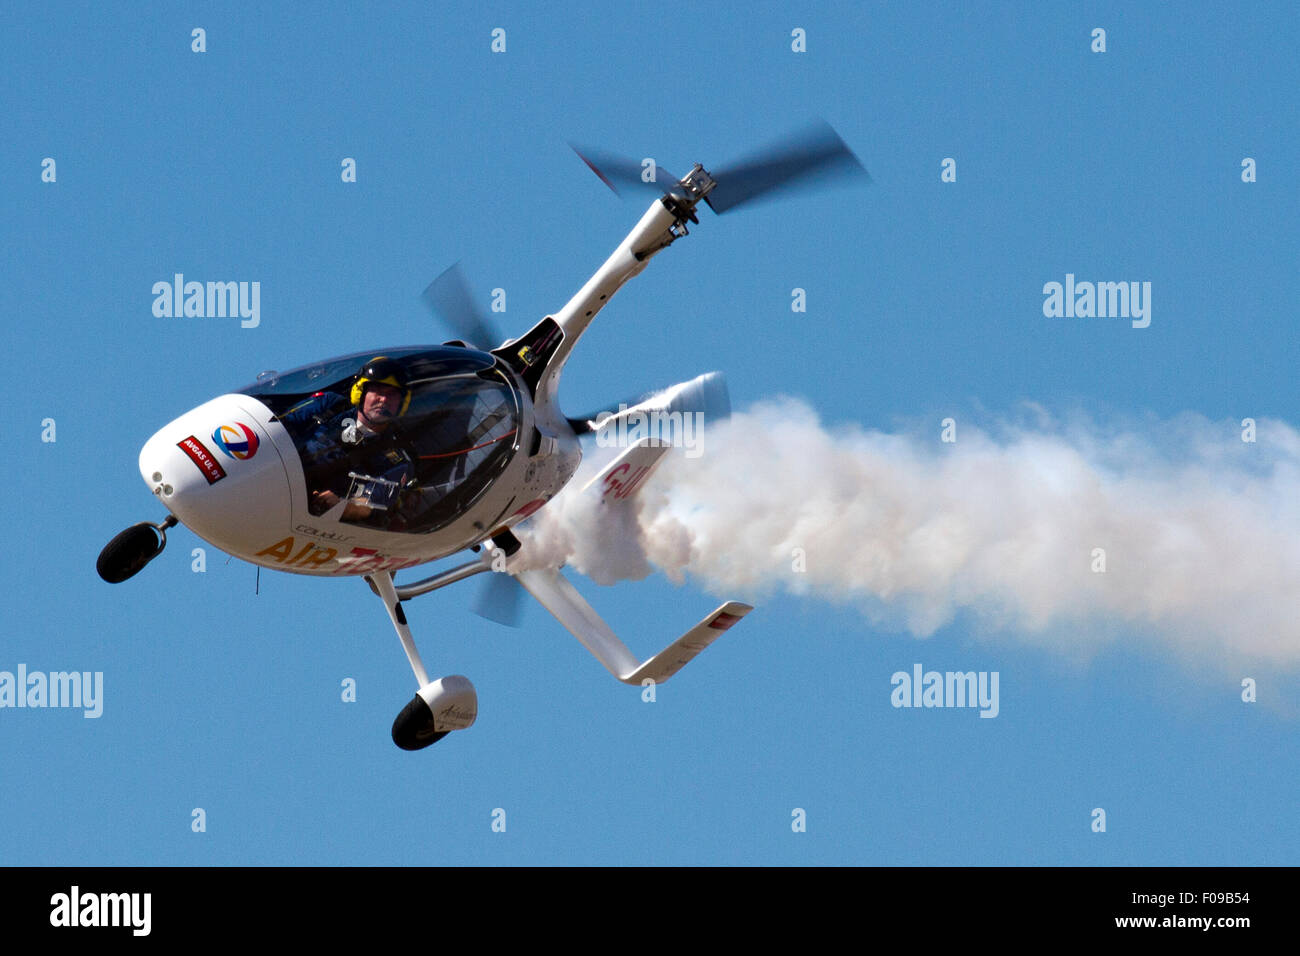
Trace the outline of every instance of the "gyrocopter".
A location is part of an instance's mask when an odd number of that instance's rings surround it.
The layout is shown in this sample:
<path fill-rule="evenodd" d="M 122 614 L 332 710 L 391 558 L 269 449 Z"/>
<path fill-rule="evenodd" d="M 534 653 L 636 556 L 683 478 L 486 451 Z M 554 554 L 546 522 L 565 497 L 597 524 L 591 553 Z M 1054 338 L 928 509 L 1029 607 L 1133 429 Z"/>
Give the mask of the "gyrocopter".
<path fill-rule="evenodd" d="M 105 581 L 118 584 L 136 574 L 165 548 L 167 530 L 179 523 L 230 555 L 263 567 L 321 577 L 363 577 L 384 604 L 416 678 L 419 691 L 394 721 L 392 739 L 402 749 L 419 750 L 476 721 L 478 697 L 463 675 L 430 680 L 408 627 L 403 602 L 481 573 L 497 571 L 523 586 L 619 680 L 633 685 L 668 679 L 753 608 L 728 600 L 660 652 L 640 662 L 556 568 L 526 567 L 514 528 L 552 500 L 574 476 L 582 457 L 580 437 L 646 412 L 727 414 L 726 386 L 718 372 L 704 375 L 608 415 L 569 418 L 562 413 L 557 393 L 562 370 L 583 332 L 615 293 L 659 252 L 686 234 L 701 200 L 718 214 L 788 188 L 846 176 L 869 179 L 853 153 L 827 124 L 819 124 L 753 157 L 711 174 L 698 164 L 679 180 L 649 165 L 575 147 L 575 151 L 606 184 L 654 190 L 656 196 L 632 231 L 564 307 L 500 346 L 454 265 L 426 289 L 424 298 L 462 337 L 441 345 L 374 349 L 261 376 L 252 385 L 201 404 L 158 430 L 139 452 L 139 468 L 146 484 L 170 514 L 160 523 L 140 522 L 117 535 L 101 552 L 96 569 Z M 579 493 L 598 496 L 600 509 L 628 509 L 669 448 L 665 442 L 642 438 L 619 452 Z M 399 586 L 394 573 L 463 551 L 477 555 L 466 564 Z"/>

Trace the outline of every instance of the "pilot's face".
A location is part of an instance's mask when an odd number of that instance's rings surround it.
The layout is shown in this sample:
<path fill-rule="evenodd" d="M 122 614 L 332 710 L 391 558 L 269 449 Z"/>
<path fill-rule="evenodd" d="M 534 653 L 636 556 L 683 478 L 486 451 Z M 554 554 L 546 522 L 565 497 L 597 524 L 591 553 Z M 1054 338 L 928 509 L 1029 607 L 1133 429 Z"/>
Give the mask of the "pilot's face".
<path fill-rule="evenodd" d="M 361 414 L 372 427 L 382 427 L 398 415 L 402 400 L 402 390 L 394 386 L 382 383 L 373 383 L 367 387 L 362 400 Z"/>

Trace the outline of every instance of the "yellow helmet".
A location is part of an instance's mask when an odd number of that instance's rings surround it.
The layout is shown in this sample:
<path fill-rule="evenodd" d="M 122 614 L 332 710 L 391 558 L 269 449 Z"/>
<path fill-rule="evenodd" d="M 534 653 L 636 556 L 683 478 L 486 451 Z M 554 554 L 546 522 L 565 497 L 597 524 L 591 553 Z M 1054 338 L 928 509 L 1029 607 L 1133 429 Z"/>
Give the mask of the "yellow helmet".
<path fill-rule="evenodd" d="M 363 399 L 366 387 L 375 383 L 391 385 L 401 390 L 403 396 L 398 415 L 404 415 L 408 408 L 411 400 L 411 391 L 407 386 L 404 372 L 396 362 L 385 356 L 377 356 L 366 363 L 358 373 L 353 384 L 350 397 L 353 405 L 359 406 Z"/>

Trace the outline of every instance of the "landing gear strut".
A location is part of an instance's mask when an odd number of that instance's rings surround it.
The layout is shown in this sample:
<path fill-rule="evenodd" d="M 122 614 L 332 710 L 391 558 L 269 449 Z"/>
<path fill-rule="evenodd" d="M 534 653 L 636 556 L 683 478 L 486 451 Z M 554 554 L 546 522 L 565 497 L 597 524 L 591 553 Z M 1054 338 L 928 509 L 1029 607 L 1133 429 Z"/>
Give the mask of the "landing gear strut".
<path fill-rule="evenodd" d="M 109 583 L 120 583 L 135 575 L 148 563 L 164 550 L 166 542 L 166 530 L 178 524 L 178 519 L 173 515 L 169 515 L 161 524 L 141 522 L 126 529 L 113 538 L 102 550 L 97 561 L 96 569 L 101 578 Z"/>
<path fill-rule="evenodd" d="M 475 721 L 477 714 L 477 698 L 473 685 L 466 677 L 455 675 L 430 681 L 414 643 L 401 602 L 398 598 L 391 572 L 379 572 L 365 577 L 384 602 L 419 685 L 419 691 L 398 716 L 392 727 L 392 737 L 397 747 L 410 751 L 422 749 L 435 743 L 451 731 L 467 728 Z"/>

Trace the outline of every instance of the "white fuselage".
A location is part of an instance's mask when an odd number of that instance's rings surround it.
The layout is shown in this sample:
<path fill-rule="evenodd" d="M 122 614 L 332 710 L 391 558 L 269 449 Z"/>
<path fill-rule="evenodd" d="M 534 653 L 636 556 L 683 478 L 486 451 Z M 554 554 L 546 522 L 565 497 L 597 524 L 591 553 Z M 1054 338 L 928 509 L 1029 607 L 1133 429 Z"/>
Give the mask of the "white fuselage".
<path fill-rule="evenodd" d="M 580 443 L 559 409 L 556 391 L 561 370 L 582 332 L 622 285 L 645 268 L 650 258 L 677 238 L 681 221 L 665 202 L 657 200 L 588 282 L 558 313 L 543 320 L 559 327 L 560 337 L 529 387 L 525 366 L 504 361 L 526 337 L 508 342 L 489 355 L 471 350 L 449 350 L 490 359 L 497 356 L 498 395 L 513 395 L 515 429 L 507 436 L 489 436 L 497 445 L 490 476 L 478 480 L 464 506 L 439 522 L 382 523 L 374 515 L 359 520 L 343 503 L 323 512 L 312 503 L 320 500 L 307 450 L 313 440 L 284 426 L 281 419 L 293 411 L 273 407 L 249 390 L 220 396 L 180 416 L 153 435 L 140 452 L 139 466 L 146 484 L 175 517 L 214 546 L 251 563 L 288 572 L 323 576 L 362 575 L 419 565 L 469 548 L 520 522 L 557 494 L 572 477 L 581 459 Z M 426 445 L 399 453 L 408 462 L 418 458 L 420 466 L 453 457 L 460 449 L 438 452 Z M 419 493 L 435 504 L 441 486 L 430 480 Z M 340 379 L 327 397 L 345 402 L 346 388 Z"/>
<path fill-rule="evenodd" d="M 513 436 L 510 460 L 472 505 L 450 522 L 428 533 L 398 533 L 346 520 L 342 506 L 317 515 L 310 512 L 306 472 L 293 438 L 267 405 L 252 395 L 232 393 L 213 399 L 172 421 L 149 439 L 139 455 L 141 475 L 158 498 L 181 522 L 213 545 L 237 557 L 270 568 L 311 575 L 360 575 L 423 564 L 465 549 L 524 519 L 563 488 L 582 458 L 577 438 L 566 425 L 537 443 L 537 454 L 529 455 L 535 424 L 532 404 L 522 391 L 517 435 Z M 224 427 L 239 434 L 246 425 L 257 438 L 232 454 L 212 437 Z"/>

